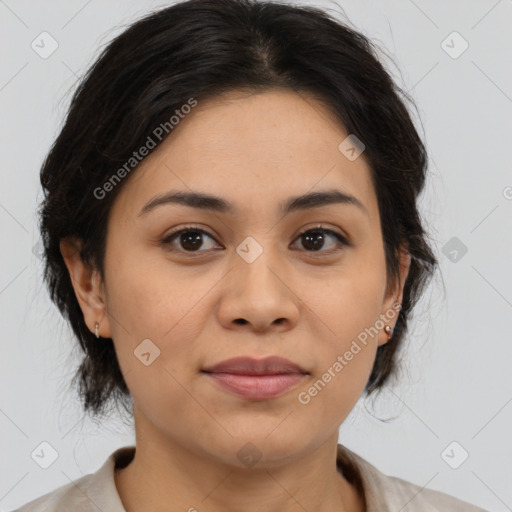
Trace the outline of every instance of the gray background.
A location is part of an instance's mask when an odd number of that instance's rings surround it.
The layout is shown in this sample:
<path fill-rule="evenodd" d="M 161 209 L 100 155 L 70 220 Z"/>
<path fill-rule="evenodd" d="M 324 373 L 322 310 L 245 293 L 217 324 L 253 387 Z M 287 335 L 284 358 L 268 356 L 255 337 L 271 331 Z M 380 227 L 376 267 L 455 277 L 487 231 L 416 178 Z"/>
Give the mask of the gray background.
<path fill-rule="evenodd" d="M 430 235 L 441 264 L 442 279 L 435 280 L 419 306 L 404 357 L 399 385 L 383 394 L 374 405 L 361 399 L 340 430 L 340 441 L 386 473 L 449 493 L 493 511 L 512 511 L 512 371 L 512 344 L 510 322 L 512 315 L 512 175 L 509 160 L 512 102 L 512 73 L 510 67 L 512 1 L 355 1 L 309 2 L 341 14 L 342 6 L 353 25 L 385 49 L 399 67 L 390 67 L 395 77 L 417 102 L 431 161 L 431 176 L 421 202 Z M 105 43 L 143 13 L 166 4 L 149 1 L 28 1 L 0 0 L 0 33 L 3 63 L 0 69 L 1 149 L 0 221 L 2 241 L 0 268 L 0 309 L 2 317 L 2 356 L 0 360 L 0 510 L 8 510 L 98 468 L 115 448 L 134 443 L 130 429 L 117 420 L 99 426 L 83 419 L 74 395 L 67 390 L 78 360 L 71 332 L 50 301 L 42 284 L 35 208 L 41 198 L 38 172 L 43 159 L 62 124 L 71 90 Z M 45 440 L 55 448 L 59 458 L 47 469 L 40 468 L 29 455 Z M 54 53 L 43 59 L 30 45 L 42 45 L 40 33 L 46 30 L 59 45 Z M 462 448 L 470 455 L 456 470 L 446 463 L 458 464 Z M 455 440 L 458 444 L 453 451 L 444 449 Z M 386 423 L 375 418 L 396 418 Z M 49 38 L 43 48 L 51 49 Z M 469 46 L 460 56 L 466 40 Z"/>

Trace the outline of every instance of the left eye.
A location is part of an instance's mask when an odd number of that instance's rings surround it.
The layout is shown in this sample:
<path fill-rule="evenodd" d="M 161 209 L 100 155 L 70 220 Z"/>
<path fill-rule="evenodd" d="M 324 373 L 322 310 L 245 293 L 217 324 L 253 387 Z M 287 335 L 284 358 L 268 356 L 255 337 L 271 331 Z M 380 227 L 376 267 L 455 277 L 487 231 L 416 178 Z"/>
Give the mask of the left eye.
<path fill-rule="evenodd" d="M 183 249 L 187 253 L 199 252 L 205 252 L 197 250 L 203 246 L 202 236 L 205 235 L 213 241 L 216 241 L 210 234 L 203 230 L 198 228 L 188 227 L 172 233 L 162 240 L 162 245 L 169 245 L 173 246 L 175 241 L 178 240 L 181 246 L 179 250 Z M 324 247 L 326 239 L 329 237 L 335 240 L 334 246 L 339 245 L 349 245 L 345 237 L 340 234 L 328 229 L 319 227 L 310 229 L 304 231 L 298 235 L 297 240 L 303 239 L 303 246 L 308 246 L 310 249 L 306 252 L 317 252 Z M 333 249 L 326 251 L 320 251 L 330 253 Z"/>
<path fill-rule="evenodd" d="M 332 252 L 336 250 L 336 245 L 340 246 L 348 246 L 349 244 L 346 238 L 340 234 L 331 230 L 324 228 L 318 227 L 316 228 L 306 230 L 299 234 L 298 239 L 303 239 L 303 245 L 307 245 L 313 248 L 309 252 L 318 252 L 320 248 L 323 248 L 327 237 L 335 238 L 334 249 L 322 252 L 330 254 Z"/>

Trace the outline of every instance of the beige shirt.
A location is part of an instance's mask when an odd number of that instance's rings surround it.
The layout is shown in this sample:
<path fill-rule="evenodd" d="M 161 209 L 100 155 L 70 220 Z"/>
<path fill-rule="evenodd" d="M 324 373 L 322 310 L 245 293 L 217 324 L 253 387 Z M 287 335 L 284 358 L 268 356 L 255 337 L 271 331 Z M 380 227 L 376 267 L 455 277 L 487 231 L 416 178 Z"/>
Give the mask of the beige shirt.
<path fill-rule="evenodd" d="M 441 492 L 423 488 L 401 479 L 383 474 L 368 462 L 342 445 L 338 444 L 337 465 L 347 480 L 354 484 L 364 494 L 367 506 L 365 512 L 489 512 Z M 115 485 L 114 472 L 116 468 L 128 465 L 134 457 L 135 446 L 126 446 L 118 449 L 112 453 L 101 467 L 94 473 L 83 476 L 74 482 L 62 486 L 28 503 L 12 512 L 126 512 L 120 498 Z"/>

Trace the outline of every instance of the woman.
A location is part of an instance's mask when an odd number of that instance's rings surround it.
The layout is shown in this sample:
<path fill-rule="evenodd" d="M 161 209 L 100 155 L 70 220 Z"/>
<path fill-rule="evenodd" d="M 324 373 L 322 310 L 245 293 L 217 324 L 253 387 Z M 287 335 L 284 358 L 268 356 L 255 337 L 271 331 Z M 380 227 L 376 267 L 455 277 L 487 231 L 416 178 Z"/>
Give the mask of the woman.
<path fill-rule="evenodd" d="M 386 475 L 338 442 L 338 430 L 363 392 L 369 395 L 384 387 L 394 370 L 397 351 L 404 341 L 411 312 L 437 265 L 418 213 L 417 200 L 426 179 L 427 153 L 406 109 L 402 93 L 376 58 L 371 42 L 317 9 L 249 0 L 192 0 L 155 12 L 131 26 L 110 44 L 89 72 L 74 97 L 66 122 L 42 168 L 41 181 L 46 195 L 41 210 L 41 230 L 45 241 L 46 279 L 51 296 L 73 328 L 85 355 L 77 377 L 84 410 L 100 416 L 111 402 L 123 404 L 135 419 L 136 446 L 117 449 L 99 470 L 27 504 L 18 510 L 188 511 L 375 511 L 483 510 L 457 499 Z"/>

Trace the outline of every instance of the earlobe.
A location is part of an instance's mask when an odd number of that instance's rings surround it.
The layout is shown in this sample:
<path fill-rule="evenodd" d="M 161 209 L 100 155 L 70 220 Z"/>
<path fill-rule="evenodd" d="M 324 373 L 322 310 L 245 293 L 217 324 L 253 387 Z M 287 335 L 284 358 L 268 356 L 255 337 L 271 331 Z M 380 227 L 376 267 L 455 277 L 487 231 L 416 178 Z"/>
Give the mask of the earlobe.
<path fill-rule="evenodd" d="M 395 282 L 395 286 L 387 295 L 383 305 L 384 307 L 381 316 L 389 320 L 384 320 L 386 324 L 379 335 L 378 345 L 384 345 L 391 339 L 401 306 L 403 297 L 404 286 L 410 269 L 411 259 L 411 255 L 405 246 L 401 246 L 400 253 L 400 258 L 399 279 Z"/>
<path fill-rule="evenodd" d="M 100 332 L 102 337 L 111 337 L 110 328 L 106 308 L 106 299 L 101 278 L 97 269 L 93 268 L 89 263 L 83 261 L 81 255 L 82 241 L 75 238 L 67 238 L 60 241 L 60 250 L 68 270 L 74 291 L 84 316 L 84 320 L 91 332 L 95 332 L 95 324 L 98 323 L 100 327 Z"/>

